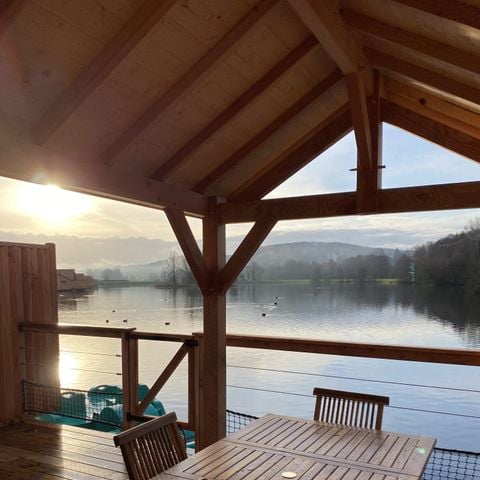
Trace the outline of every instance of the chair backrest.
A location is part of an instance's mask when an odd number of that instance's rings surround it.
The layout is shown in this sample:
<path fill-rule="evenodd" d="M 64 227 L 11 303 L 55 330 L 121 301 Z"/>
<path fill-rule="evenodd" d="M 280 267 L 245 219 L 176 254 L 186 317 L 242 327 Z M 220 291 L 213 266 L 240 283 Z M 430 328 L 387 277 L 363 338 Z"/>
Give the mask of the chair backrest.
<path fill-rule="evenodd" d="M 382 423 L 384 406 L 389 404 L 389 397 L 379 396 L 352 392 L 315 388 L 312 394 L 317 397 L 315 407 L 314 416 L 314 420 L 319 420 L 330 423 L 367 428 L 381 429 Z"/>
<path fill-rule="evenodd" d="M 116 446 L 120 446 L 130 480 L 147 480 L 187 458 L 185 447 L 176 423 L 177 419 L 176 414 L 173 412 L 154 419 L 125 431 L 113 437 Z"/>

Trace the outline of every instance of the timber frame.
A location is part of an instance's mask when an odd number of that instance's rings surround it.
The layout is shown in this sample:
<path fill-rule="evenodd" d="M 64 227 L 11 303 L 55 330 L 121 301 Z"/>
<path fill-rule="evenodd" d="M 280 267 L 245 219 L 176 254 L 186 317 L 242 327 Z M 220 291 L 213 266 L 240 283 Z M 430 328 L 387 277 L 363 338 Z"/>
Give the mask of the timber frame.
<path fill-rule="evenodd" d="M 204 446 L 216 441 L 225 432 L 226 380 L 225 376 L 226 324 L 225 293 L 279 220 L 466 208 L 480 208 L 480 182 L 382 189 L 382 124 L 389 123 L 480 163 L 480 46 L 480 5 L 453 0 L 232 0 L 226 8 L 224 0 L 140 0 L 52 3 L 30 0 L 6 0 L 0 9 L 0 96 L 0 175 L 40 183 L 53 183 L 68 189 L 164 210 L 204 297 L 204 337 L 201 352 L 202 379 L 197 408 Z M 266 200 L 262 198 L 353 130 L 356 142 L 356 191 Z M 225 225 L 246 222 L 255 223 L 235 253 L 226 262 Z M 203 252 L 198 245 L 185 215 L 203 219 Z M 176 361 L 187 353 L 181 350 Z"/>

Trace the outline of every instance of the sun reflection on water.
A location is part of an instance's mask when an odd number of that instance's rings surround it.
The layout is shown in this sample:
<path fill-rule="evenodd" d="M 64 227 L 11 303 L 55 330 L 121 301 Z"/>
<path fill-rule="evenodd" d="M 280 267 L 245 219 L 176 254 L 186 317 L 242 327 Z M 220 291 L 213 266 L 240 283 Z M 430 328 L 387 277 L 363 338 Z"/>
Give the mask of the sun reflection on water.
<path fill-rule="evenodd" d="M 74 384 L 76 380 L 78 375 L 77 369 L 77 359 L 71 354 L 67 352 L 60 352 L 59 372 L 60 380 L 62 386 Z"/>

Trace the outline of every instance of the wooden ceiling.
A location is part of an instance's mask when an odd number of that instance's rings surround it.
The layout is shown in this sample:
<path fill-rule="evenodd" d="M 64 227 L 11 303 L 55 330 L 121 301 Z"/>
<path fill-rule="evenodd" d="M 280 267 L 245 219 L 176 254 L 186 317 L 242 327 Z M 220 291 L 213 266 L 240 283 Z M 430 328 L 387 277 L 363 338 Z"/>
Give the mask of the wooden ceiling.
<path fill-rule="evenodd" d="M 207 213 L 207 196 L 223 196 L 227 203 L 256 202 L 353 129 L 358 147 L 356 212 L 378 211 L 378 192 L 381 188 L 381 121 L 390 123 L 480 162 L 480 0 L 2 0 L 0 9 L 0 175 L 36 182 L 54 182 L 67 188 L 155 207 L 173 207 L 201 217 Z M 351 194 L 343 199 L 351 203 Z"/>

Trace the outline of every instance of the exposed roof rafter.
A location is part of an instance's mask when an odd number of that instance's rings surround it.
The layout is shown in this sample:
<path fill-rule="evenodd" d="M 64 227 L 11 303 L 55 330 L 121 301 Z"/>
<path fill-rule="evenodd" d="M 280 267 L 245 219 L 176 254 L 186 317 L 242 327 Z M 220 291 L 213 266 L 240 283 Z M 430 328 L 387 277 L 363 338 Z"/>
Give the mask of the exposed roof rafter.
<path fill-rule="evenodd" d="M 480 115 L 456 105 L 446 101 L 439 97 L 410 85 L 407 85 L 389 78 L 384 78 L 385 92 L 384 97 L 391 102 L 440 123 L 467 134 L 480 140 Z"/>
<path fill-rule="evenodd" d="M 466 3 L 462 1 L 454 0 L 394 0 L 398 3 L 438 16 L 443 17 L 461 24 L 467 25 L 480 30 L 480 8 Z"/>
<path fill-rule="evenodd" d="M 413 79 L 442 91 L 479 105 L 480 105 L 480 90 L 474 87 L 419 66 L 373 49 L 365 49 L 368 55 L 374 65 Z"/>
<path fill-rule="evenodd" d="M 115 155 L 125 148 L 143 131 L 151 125 L 166 108 L 179 98 L 196 83 L 202 80 L 230 54 L 245 34 L 275 6 L 278 0 L 261 0 L 258 4 L 238 23 L 211 49 L 203 56 L 177 81 L 165 92 L 110 145 L 104 151 L 101 156 L 105 162 L 110 163 Z"/>
<path fill-rule="evenodd" d="M 229 201 L 243 201 L 256 200 L 261 198 L 277 187 L 347 134 L 352 130 L 352 121 L 348 105 L 345 105 L 331 115 L 318 126 L 294 144 L 260 171 L 256 176 L 233 192 L 228 198 Z"/>
<path fill-rule="evenodd" d="M 100 52 L 91 63 L 83 69 L 70 86 L 66 89 L 32 129 L 32 135 L 36 143 L 41 144 L 45 143 L 51 136 L 120 63 L 130 52 L 167 13 L 177 0 L 146 0 L 135 13 L 108 44 Z"/>
<path fill-rule="evenodd" d="M 371 135 L 366 96 L 372 93 L 373 87 L 373 72 L 368 59 L 361 48 L 347 29 L 343 21 L 336 3 L 331 0 L 289 0 L 291 5 L 305 24 L 317 38 L 325 50 L 344 73 L 351 105 L 351 111 L 358 153 L 362 166 L 370 166 L 373 162 L 371 147 Z"/>
<path fill-rule="evenodd" d="M 465 51 L 409 31 L 404 30 L 398 27 L 386 24 L 377 20 L 349 10 L 342 10 L 342 16 L 347 25 L 369 35 L 386 40 L 395 44 L 426 55 L 434 59 L 453 65 L 480 75 L 480 56 Z"/>
<path fill-rule="evenodd" d="M 217 181 L 230 170 L 236 166 L 243 159 L 287 123 L 295 116 L 317 99 L 342 78 L 341 72 L 337 69 L 326 77 L 290 107 L 276 118 L 236 151 L 227 159 L 212 171 L 200 180 L 193 188 L 194 191 L 203 192 L 211 185 Z"/>
<path fill-rule="evenodd" d="M 303 22 L 317 38 L 324 49 L 342 71 L 344 74 L 357 73 L 371 67 L 368 59 L 346 28 L 343 22 L 338 9 L 336 3 L 331 0 L 288 0 L 291 6 Z M 370 91 L 371 86 L 367 85 L 368 90 Z"/>
<path fill-rule="evenodd" d="M 412 133 L 441 146 L 475 161 L 480 162 L 480 140 L 443 124 L 437 122 L 424 116 L 394 104 L 382 98 L 381 116 L 382 120 Z"/>
<path fill-rule="evenodd" d="M 281 60 L 275 65 L 261 78 L 208 124 L 204 127 L 158 168 L 150 177 L 154 179 L 161 180 L 165 178 L 182 164 L 186 158 L 198 148 L 203 143 L 212 136 L 224 125 L 247 106 L 267 89 L 282 75 L 291 67 L 308 53 L 318 42 L 314 36 L 310 35 L 296 48 L 290 52 Z"/>

